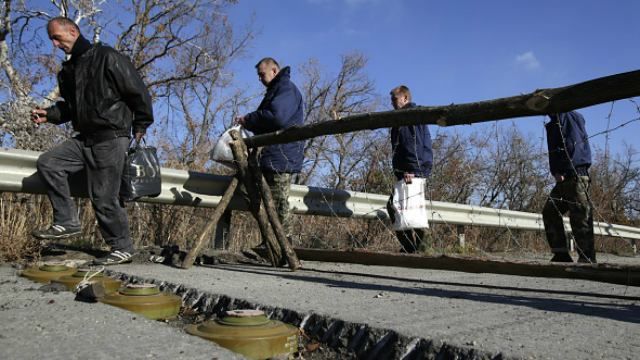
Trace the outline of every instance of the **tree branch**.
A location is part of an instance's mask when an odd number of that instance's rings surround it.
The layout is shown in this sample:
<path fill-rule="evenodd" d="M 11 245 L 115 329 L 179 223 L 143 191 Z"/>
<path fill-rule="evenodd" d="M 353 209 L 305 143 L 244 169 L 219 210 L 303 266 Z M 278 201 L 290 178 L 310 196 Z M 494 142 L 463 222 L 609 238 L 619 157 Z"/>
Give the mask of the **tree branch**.
<path fill-rule="evenodd" d="M 359 114 L 336 120 L 322 122 L 301 127 L 295 127 L 267 134 L 259 135 L 244 140 L 249 148 L 275 144 L 293 142 L 319 136 L 352 132 L 361 130 L 421 124 L 436 124 L 440 126 L 450 126 L 483 122 L 529 116 L 563 112 L 620 99 L 628 98 L 640 95 L 640 70 L 617 74 L 559 88 L 537 90 L 529 94 L 472 103 L 431 107 L 419 107 L 403 110 Z"/>

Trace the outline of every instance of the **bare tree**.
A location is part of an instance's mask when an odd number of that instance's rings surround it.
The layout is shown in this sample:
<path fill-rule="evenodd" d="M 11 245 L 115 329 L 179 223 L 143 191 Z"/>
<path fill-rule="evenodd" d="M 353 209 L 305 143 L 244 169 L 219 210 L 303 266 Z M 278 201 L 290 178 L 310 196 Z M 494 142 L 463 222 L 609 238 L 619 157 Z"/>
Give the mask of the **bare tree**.
<path fill-rule="evenodd" d="M 163 145 L 169 157 L 180 165 L 202 170 L 208 159 L 207 153 L 211 147 L 210 139 L 215 138 L 215 132 L 225 130 L 231 123 L 239 108 L 247 105 L 252 98 L 239 90 L 233 90 L 233 77 L 227 66 L 243 54 L 253 35 L 253 31 L 247 30 L 238 37 L 234 37 L 232 28 L 226 23 L 216 29 L 209 27 L 210 33 L 200 39 L 200 41 L 176 56 L 175 61 L 185 68 L 211 68 L 206 76 L 196 76 L 167 86 L 168 91 L 166 104 L 170 110 L 162 121 L 162 133 Z M 207 49 L 206 54 L 202 56 L 202 49 Z M 184 130 L 176 133 L 175 128 Z"/>
<path fill-rule="evenodd" d="M 546 163 L 545 153 L 541 153 L 540 149 L 535 146 L 528 136 L 524 136 L 514 125 L 508 128 L 500 127 L 496 123 L 494 140 L 487 143 L 488 145 L 482 156 L 482 164 L 480 169 L 481 183 L 477 190 L 479 194 L 479 205 L 484 206 L 522 211 L 539 211 L 546 197 L 545 188 L 548 184 L 548 171 L 545 171 Z"/>
<path fill-rule="evenodd" d="M 373 193 L 386 194 L 390 192 L 396 180 L 391 165 L 392 153 L 388 134 L 387 136 L 379 136 L 371 139 L 371 144 L 367 153 L 361 164 L 350 178 L 348 183 L 351 190 Z"/>
<path fill-rule="evenodd" d="M 474 156 L 474 148 L 472 144 L 477 141 L 474 134 L 466 137 L 456 133 L 442 134 L 434 138 L 433 145 L 434 159 L 431 177 L 429 181 L 430 197 L 435 200 L 460 203 L 469 203 L 477 185 L 477 170 L 479 166 L 479 158 L 477 154 Z"/>
<path fill-rule="evenodd" d="M 638 223 L 640 213 L 637 206 L 640 201 L 640 170 L 633 162 L 635 151 L 632 146 L 626 146 L 625 154 L 619 154 L 613 157 L 602 151 L 597 151 L 594 163 L 591 168 L 590 172 L 592 179 L 591 196 L 595 209 L 594 220 L 633 225 Z"/>
<path fill-rule="evenodd" d="M 4 0 L 0 12 L 0 65 L 2 72 L 0 79 L 0 145 L 39 150 L 46 148 L 59 139 L 64 131 L 46 126 L 40 129 L 33 125 L 29 117 L 29 110 L 35 105 L 46 105 L 50 103 L 46 98 L 38 95 L 38 86 L 50 73 L 51 69 L 46 66 L 48 62 L 43 58 L 34 57 L 35 48 L 43 44 L 42 38 L 33 32 L 34 24 L 38 24 L 38 20 L 48 15 L 43 11 L 36 10 L 27 3 Z"/>
<path fill-rule="evenodd" d="M 135 0 L 123 9 L 133 15 L 131 21 L 125 22 L 120 18 L 114 20 L 118 30 L 114 46 L 129 55 L 156 97 L 170 96 L 172 86 L 188 81 L 205 79 L 219 76 L 227 60 L 245 47 L 253 36 L 251 32 L 246 32 L 235 38 L 225 11 L 226 6 L 235 1 L 213 0 L 196 0 L 184 1 L 162 0 L 153 1 Z"/>
<path fill-rule="evenodd" d="M 303 86 L 303 91 L 306 101 L 305 123 L 309 124 L 321 121 L 327 117 L 337 119 L 357 113 L 375 110 L 378 105 L 373 83 L 365 73 L 367 59 L 362 53 L 352 53 L 342 56 L 340 70 L 334 77 L 324 78 L 317 62 L 312 60 L 302 67 L 305 78 Z M 349 177 L 357 171 L 359 166 L 363 166 L 365 158 L 375 143 L 375 139 L 381 137 L 382 131 L 342 134 L 330 137 L 320 137 L 312 139 L 307 143 L 304 150 L 305 160 L 305 166 L 298 182 L 303 184 L 310 183 L 314 177 L 320 184 L 334 188 L 345 188 L 348 184 Z"/>

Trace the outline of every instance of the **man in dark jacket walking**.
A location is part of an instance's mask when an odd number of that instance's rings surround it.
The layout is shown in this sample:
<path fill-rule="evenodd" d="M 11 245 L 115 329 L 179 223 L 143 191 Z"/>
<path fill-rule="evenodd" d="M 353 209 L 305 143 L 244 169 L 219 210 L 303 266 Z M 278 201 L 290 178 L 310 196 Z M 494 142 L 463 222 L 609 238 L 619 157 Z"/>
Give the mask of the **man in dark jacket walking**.
<path fill-rule="evenodd" d="M 547 135 L 550 169 L 556 183 L 546 202 L 542 213 L 547 240 L 554 255 L 550 261 L 557 262 L 573 262 L 570 256 L 562 217 L 564 213 L 569 212 L 571 228 L 578 247 L 579 262 L 596 263 L 594 242 L 592 205 L 588 194 L 590 183 L 588 170 L 591 164 L 591 152 L 585 125 L 585 121 L 581 114 L 575 111 L 549 115 L 551 121 L 545 125 Z"/>
<path fill-rule="evenodd" d="M 301 93 L 296 86 L 290 79 L 290 70 L 288 66 L 280 69 L 279 64 L 272 58 L 266 57 L 255 65 L 260 82 L 266 87 L 266 93 L 257 110 L 236 119 L 234 121 L 257 135 L 276 131 L 303 124 L 303 101 Z M 283 225 L 286 235 L 290 235 L 291 228 L 290 219 L 290 213 L 288 199 L 292 174 L 299 173 L 302 168 L 304 143 L 301 141 L 291 143 L 271 145 L 263 148 L 260 157 L 260 167 L 272 193 L 279 219 Z"/>
<path fill-rule="evenodd" d="M 391 128 L 392 162 L 393 170 L 397 180 L 404 180 L 408 185 L 416 178 L 426 178 L 430 176 L 433 161 L 432 142 L 430 133 L 427 125 L 411 125 Z M 425 229 L 412 229 L 403 231 L 396 231 L 397 238 L 401 244 L 403 252 L 412 253 L 423 250 L 431 244 L 425 244 L 427 235 Z M 395 110 L 411 108 L 416 106 L 411 100 L 411 93 L 408 87 L 401 85 L 390 91 L 392 105 Z M 392 205 L 393 194 L 388 203 L 387 207 L 392 223 L 395 219 L 394 212 Z"/>
<path fill-rule="evenodd" d="M 74 136 L 40 156 L 37 162 L 38 173 L 47 187 L 47 192 L 53 208 L 53 225 L 47 229 L 33 231 L 33 236 L 40 239 L 60 239 L 80 234 L 81 226 L 75 205 L 70 195 L 68 175 L 82 170 L 86 171 L 89 194 L 103 238 L 111 248 L 111 253 L 103 258 L 96 259 L 93 263 L 106 265 L 130 262 L 133 250 L 126 211 L 120 204 L 118 197 L 131 132 L 139 142 L 153 120 L 152 102 L 148 91 L 130 60 L 112 48 L 99 43 L 92 44 L 82 36 L 79 27 L 72 21 L 63 17 L 55 17 L 47 23 L 47 31 L 52 43 L 67 55 L 58 76 L 59 89 L 63 100 L 46 109 L 35 108 L 31 112 L 32 121 L 38 124 L 46 122 L 60 124 L 71 121 L 75 132 Z"/>

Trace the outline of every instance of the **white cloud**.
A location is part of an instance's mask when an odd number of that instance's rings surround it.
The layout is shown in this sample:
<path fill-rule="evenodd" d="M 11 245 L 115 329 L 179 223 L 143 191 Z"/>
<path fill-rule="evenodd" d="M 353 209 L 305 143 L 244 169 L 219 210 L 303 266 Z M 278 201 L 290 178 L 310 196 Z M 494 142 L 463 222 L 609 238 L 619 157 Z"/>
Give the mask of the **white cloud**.
<path fill-rule="evenodd" d="M 517 55 L 515 60 L 517 64 L 524 67 L 525 69 L 530 70 L 534 70 L 540 68 L 541 64 L 532 51 L 527 51 L 527 52 Z"/>

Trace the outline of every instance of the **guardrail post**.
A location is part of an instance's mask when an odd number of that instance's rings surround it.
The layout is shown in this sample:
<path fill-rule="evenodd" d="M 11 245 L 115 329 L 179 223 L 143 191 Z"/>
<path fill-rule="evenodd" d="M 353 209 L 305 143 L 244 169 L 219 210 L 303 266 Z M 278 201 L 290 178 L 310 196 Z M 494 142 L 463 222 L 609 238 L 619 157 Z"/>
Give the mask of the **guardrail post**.
<path fill-rule="evenodd" d="M 228 249 L 229 245 L 229 241 L 231 218 L 231 211 L 226 211 L 219 220 L 217 225 L 216 230 L 210 245 L 213 249 L 220 250 Z"/>
<path fill-rule="evenodd" d="M 566 233 L 565 233 L 567 238 L 569 239 L 569 246 L 570 252 L 574 252 L 575 250 L 575 240 L 572 234 Z"/>
<path fill-rule="evenodd" d="M 457 225 L 456 230 L 457 230 L 458 244 L 461 248 L 464 248 L 465 244 L 465 226 L 463 225 Z"/>

